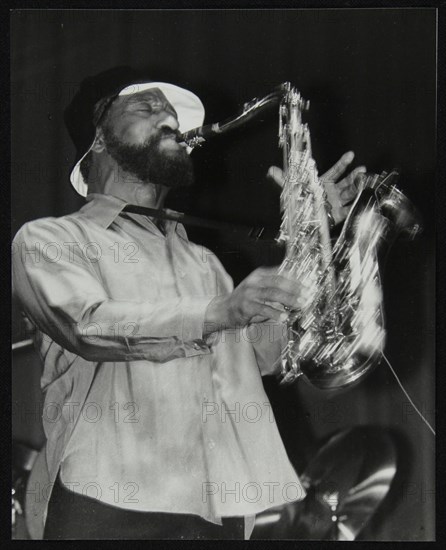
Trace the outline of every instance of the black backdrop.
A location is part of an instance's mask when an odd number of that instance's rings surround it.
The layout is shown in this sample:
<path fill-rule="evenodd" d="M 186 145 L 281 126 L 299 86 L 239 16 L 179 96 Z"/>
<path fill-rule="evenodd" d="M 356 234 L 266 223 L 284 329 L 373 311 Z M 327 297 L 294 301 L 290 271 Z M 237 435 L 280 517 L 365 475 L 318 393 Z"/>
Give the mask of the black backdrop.
<path fill-rule="evenodd" d="M 386 352 L 400 378 L 431 424 L 434 420 L 434 182 L 436 163 L 436 12 L 432 9 L 386 9 L 230 10 L 71 11 L 17 10 L 11 16 L 12 141 L 12 233 L 32 218 L 63 215 L 80 207 L 83 201 L 72 189 L 67 178 L 75 154 L 63 124 L 62 112 L 83 78 L 122 63 L 149 70 L 153 79 L 171 81 L 189 88 L 201 97 L 207 110 L 206 122 L 218 121 L 234 114 L 246 100 L 264 95 L 280 82 L 290 80 L 311 103 L 309 121 L 314 152 L 321 173 L 329 167 L 348 149 L 356 152 L 355 165 L 364 164 L 369 171 L 397 168 L 401 174 L 400 185 L 421 211 L 425 232 L 416 243 L 397 242 L 389 255 L 383 276 L 388 337 Z M 432 539 L 434 535 L 434 438 L 412 409 L 384 364 L 358 386 L 340 394 L 324 394 L 300 382 L 287 390 L 278 389 L 273 381 L 265 380 L 290 457 L 300 469 L 319 441 L 336 430 L 359 424 L 379 424 L 393 434 L 398 445 L 398 474 L 385 505 L 363 536 L 370 539 Z M 212 219 L 279 226 L 278 191 L 265 175 L 269 165 L 281 163 L 277 142 L 277 117 L 269 114 L 251 128 L 227 136 L 194 153 L 197 183 L 191 193 L 178 192 L 169 198 L 169 207 Z M 224 233 L 214 234 L 193 231 L 193 238 L 213 248 L 237 283 L 258 265 L 280 262 L 280 254 L 265 245 L 233 243 Z M 28 400 L 30 368 L 37 369 L 27 350 L 14 355 L 13 400 L 17 403 Z M 41 438 L 40 427 L 14 415 L 14 436 L 37 446 Z M 13 310 L 13 341 L 25 337 L 17 312 Z"/>

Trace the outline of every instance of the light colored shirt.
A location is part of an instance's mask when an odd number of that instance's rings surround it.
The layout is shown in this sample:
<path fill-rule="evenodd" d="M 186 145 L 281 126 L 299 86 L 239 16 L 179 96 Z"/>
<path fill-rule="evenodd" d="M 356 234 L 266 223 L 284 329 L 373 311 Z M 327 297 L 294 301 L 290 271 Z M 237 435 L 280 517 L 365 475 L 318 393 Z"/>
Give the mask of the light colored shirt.
<path fill-rule="evenodd" d="M 165 235 L 148 217 L 121 212 L 126 203 L 112 196 L 92 194 L 80 211 L 64 217 L 35 220 L 22 227 L 13 242 L 13 289 L 30 321 L 38 328 L 36 337 L 44 367 L 41 384 L 45 394 L 43 420 L 47 441 L 47 460 L 51 481 L 60 469 L 61 481 L 75 491 L 111 505 L 132 510 L 195 514 L 218 524 L 224 516 L 252 516 L 268 508 L 304 498 L 305 493 L 284 449 L 270 404 L 262 384 L 261 375 L 275 370 L 283 343 L 283 325 L 265 323 L 234 330 L 218 330 L 204 337 L 204 318 L 207 305 L 214 296 L 232 291 L 233 282 L 213 253 L 189 241 L 181 223 L 165 222 Z"/>

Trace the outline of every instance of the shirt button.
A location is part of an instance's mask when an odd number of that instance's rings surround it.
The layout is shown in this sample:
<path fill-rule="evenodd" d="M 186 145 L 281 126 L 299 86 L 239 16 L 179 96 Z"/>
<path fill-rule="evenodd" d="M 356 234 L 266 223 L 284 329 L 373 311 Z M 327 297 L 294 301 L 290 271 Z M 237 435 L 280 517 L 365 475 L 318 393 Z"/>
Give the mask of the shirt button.
<path fill-rule="evenodd" d="M 200 345 L 196 342 L 193 344 L 193 348 L 196 350 L 200 350 L 201 349 Z"/>
<path fill-rule="evenodd" d="M 211 450 L 215 448 L 215 442 L 212 440 L 211 439 L 208 443 L 208 448 Z"/>

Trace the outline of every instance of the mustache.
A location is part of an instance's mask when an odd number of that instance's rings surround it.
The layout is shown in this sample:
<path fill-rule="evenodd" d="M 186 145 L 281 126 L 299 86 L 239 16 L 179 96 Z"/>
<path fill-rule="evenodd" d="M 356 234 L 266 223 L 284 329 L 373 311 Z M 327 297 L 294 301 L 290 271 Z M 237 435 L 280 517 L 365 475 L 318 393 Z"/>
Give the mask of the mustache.
<path fill-rule="evenodd" d="M 183 141 L 182 136 L 182 135 L 178 130 L 174 130 L 170 128 L 164 127 L 162 127 L 152 139 L 154 140 L 152 141 L 160 141 L 165 138 L 172 138 L 179 143 Z"/>

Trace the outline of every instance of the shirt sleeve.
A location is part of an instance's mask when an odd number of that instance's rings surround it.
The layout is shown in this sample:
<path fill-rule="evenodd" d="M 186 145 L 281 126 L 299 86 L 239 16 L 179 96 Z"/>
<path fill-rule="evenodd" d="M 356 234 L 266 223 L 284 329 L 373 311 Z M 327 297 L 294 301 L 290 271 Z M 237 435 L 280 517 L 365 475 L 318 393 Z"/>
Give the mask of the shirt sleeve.
<path fill-rule="evenodd" d="M 287 340 L 287 324 L 270 321 L 269 322 L 252 324 L 247 327 L 247 335 L 249 341 L 253 347 L 258 367 L 262 376 L 269 375 L 277 375 L 281 369 L 281 364 L 282 352 L 285 347 Z M 228 293 L 232 291 L 234 287 L 233 280 L 226 272 L 219 259 L 210 251 L 205 248 L 208 261 L 212 262 L 213 271 L 218 274 L 218 294 Z M 210 343 L 213 338 L 218 339 L 217 333 L 213 333 L 207 338 Z"/>
<path fill-rule="evenodd" d="M 90 361 L 120 361 L 143 360 L 162 362 L 177 358 L 211 353 L 203 337 L 203 327 L 206 308 L 214 296 L 198 296 L 169 299 L 157 302 L 145 301 L 117 301 L 110 298 L 93 267 L 82 254 L 61 245 L 63 242 L 72 240 L 66 228 L 55 219 L 50 218 L 25 224 L 13 240 L 12 260 L 13 278 L 13 292 L 19 300 L 26 315 L 38 329 L 64 348 Z M 47 255 L 43 254 L 43 248 L 47 246 Z"/>

